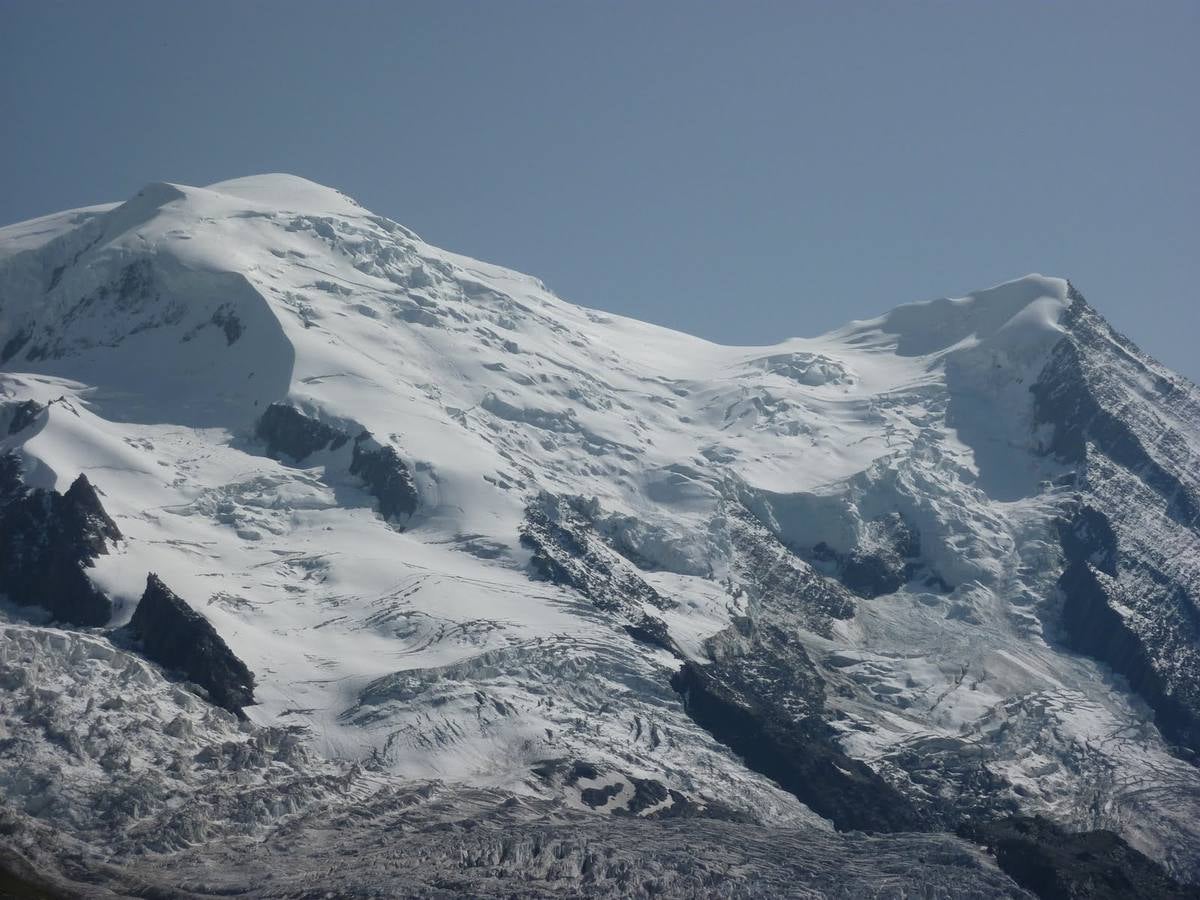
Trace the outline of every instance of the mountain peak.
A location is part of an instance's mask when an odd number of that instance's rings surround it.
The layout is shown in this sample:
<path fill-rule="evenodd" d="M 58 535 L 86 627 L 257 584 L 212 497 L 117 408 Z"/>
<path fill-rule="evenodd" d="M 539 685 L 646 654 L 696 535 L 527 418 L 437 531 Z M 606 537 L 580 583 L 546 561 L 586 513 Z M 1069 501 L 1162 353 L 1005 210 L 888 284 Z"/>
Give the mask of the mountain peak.
<path fill-rule="evenodd" d="M 1032 275 L 966 295 L 906 305 L 824 336 L 761 347 L 730 347 L 561 301 L 534 279 L 433 247 L 333 190 L 295 176 L 271 173 L 199 187 L 152 183 L 120 207 L 64 214 L 0 233 L 0 461 L 43 489 L 0 538 L 0 560 L 35 559 L 38 578 L 65 572 L 95 600 L 106 635 L 19 625 L 26 646 L 9 652 L 0 626 L 0 682 L 29 692 L 0 711 L 0 729 L 23 742 L 0 759 L 6 802 L 35 816 L 71 808 L 67 828 L 111 854 L 192 845 L 201 854 L 222 834 L 246 834 L 245 785 L 261 792 L 262 827 L 308 807 L 295 823 L 344 820 L 348 804 L 434 778 L 437 805 L 471 812 L 480 786 L 516 831 L 541 810 L 605 823 L 616 840 L 643 841 L 675 816 L 724 819 L 735 842 L 741 820 L 800 830 L 838 859 L 850 845 L 833 827 L 923 830 L 915 856 L 977 860 L 955 836 L 971 823 L 1042 814 L 1067 829 L 1112 828 L 1185 876 L 1200 878 L 1200 770 L 1174 755 L 1162 733 L 1200 753 L 1200 520 L 1200 393 L 1112 337 L 1065 280 Z M 51 496 L 78 476 L 91 524 L 111 526 L 102 553 L 43 561 L 26 550 L 60 545 Z M 179 613 L 162 628 L 132 612 L 150 573 L 161 573 Z M 346 767 L 329 806 L 301 786 L 286 798 L 275 759 L 303 778 Z M 133 653 L 207 686 L 207 697 L 249 717 L 230 743 L 231 722 Z M 0 564 L 0 592 L 18 603 L 46 603 L 56 584 L 27 589 Z M 517 868 L 561 859 L 483 838 Z M 199 635 L 213 653 L 191 660 L 161 641 Z M 46 784 L 73 798 L 99 784 L 98 807 L 45 801 Z M 162 755 L 114 744 L 136 723 Z M 233 816 L 227 832 L 178 816 Z M 119 673 L 120 705 L 107 703 L 105 672 Z M 69 701 L 80 718 L 47 721 Z M 1161 734 L 1129 691 L 1153 706 Z M 317 766 L 299 743 L 332 757 Z"/>
<path fill-rule="evenodd" d="M 1018 347 L 1023 344 L 1042 345 L 1047 339 L 1056 340 L 1061 333 L 1060 319 L 1071 302 L 1072 287 L 1066 279 L 1030 274 L 962 297 L 946 297 L 901 305 L 879 317 L 854 322 L 834 333 L 853 343 L 861 345 L 879 344 L 891 346 L 902 356 L 921 356 L 939 353 L 959 346 L 965 341 L 979 342 L 992 340 Z"/>
<path fill-rule="evenodd" d="M 165 182 L 153 182 L 146 185 L 131 198 L 110 211 L 104 216 L 101 242 L 111 240 L 121 234 L 139 226 L 155 216 L 164 207 L 171 203 L 188 198 L 187 189 Z"/>
<path fill-rule="evenodd" d="M 365 211 L 356 201 L 339 191 L 300 176 L 284 173 L 267 173 L 222 181 L 207 186 L 206 190 L 246 200 L 282 211 L 352 215 L 362 215 Z"/>

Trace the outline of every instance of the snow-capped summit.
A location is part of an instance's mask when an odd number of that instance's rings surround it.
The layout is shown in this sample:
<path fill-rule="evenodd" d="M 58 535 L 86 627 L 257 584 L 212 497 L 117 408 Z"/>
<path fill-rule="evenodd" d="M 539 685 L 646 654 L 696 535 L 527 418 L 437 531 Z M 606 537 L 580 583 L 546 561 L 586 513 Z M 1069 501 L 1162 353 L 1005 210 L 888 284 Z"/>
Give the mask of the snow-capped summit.
<path fill-rule="evenodd" d="M 1023 344 L 1037 343 L 1043 335 L 1055 340 L 1064 332 L 1059 321 L 1070 304 L 1068 283 L 1062 279 L 1033 274 L 962 298 L 945 298 L 902 305 L 875 319 L 855 322 L 838 332 L 858 344 L 865 336 L 877 331 L 892 338 L 896 354 L 907 356 L 927 355 L 958 346 L 964 341 L 976 342 L 999 339 L 1016 348 Z"/>
<path fill-rule="evenodd" d="M 273 173 L 227 180 L 208 186 L 209 191 L 263 205 L 273 210 L 302 213 L 358 216 L 368 214 L 357 202 L 339 191 L 298 176 L 284 173 Z"/>
<path fill-rule="evenodd" d="M 203 842 L 169 812 L 199 784 L 179 747 L 222 746 L 233 726 L 165 678 L 179 677 L 239 716 L 265 786 L 279 733 L 303 734 L 309 752 L 286 750 L 289 808 L 336 808 L 323 766 L 368 764 L 345 783 L 359 799 L 425 778 L 574 815 L 748 821 L 831 836 L 831 829 L 944 835 L 1037 816 L 1066 831 L 1109 829 L 1183 879 L 1199 879 L 1200 736 L 1200 391 L 1117 336 L 1066 280 L 1032 275 L 963 297 L 909 304 L 822 336 L 733 348 L 563 301 L 532 277 L 441 250 L 332 189 L 278 173 L 196 187 L 152 183 L 124 204 L 90 207 L 0 229 L 0 371 L 4 540 L 21 540 L 0 571 L 10 603 L 0 638 L 81 697 L 91 659 L 138 671 L 124 703 L 182 733 L 150 742 L 163 759 L 179 753 L 178 772 L 122 745 L 85 740 L 65 763 L 56 743 L 32 739 L 0 769 L 5 800 L 42 827 L 36 780 L 13 772 L 64 770 L 63 793 L 112 777 L 118 794 L 140 777 L 158 779 L 153 800 L 121 819 L 121 840 L 104 836 L 113 823 L 83 816 L 70 833 L 118 855 L 146 848 L 148 828 Z M 45 603 L 48 567 L 85 573 L 69 586 L 81 609 L 107 609 L 107 631 L 71 628 L 71 603 Z M 103 733 L 126 715 L 97 694 L 71 727 Z M 203 834 L 270 827 L 276 812 L 246 819 L 215 811 Z M 103 509 L 65 498 L 81 474 Z M 29 721 L 4 706 L 0 729 L 23 735 Z M 979 878 L 1005 877 L 972 856 Z"/>

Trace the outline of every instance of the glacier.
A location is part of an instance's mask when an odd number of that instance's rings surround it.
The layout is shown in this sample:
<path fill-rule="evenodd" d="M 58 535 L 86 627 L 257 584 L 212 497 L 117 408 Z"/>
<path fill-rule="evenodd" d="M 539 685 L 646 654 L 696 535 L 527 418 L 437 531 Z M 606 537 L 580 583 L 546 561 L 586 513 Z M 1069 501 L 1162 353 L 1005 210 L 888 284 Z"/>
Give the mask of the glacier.
<path fill-rule="evenodd" d="M 314 884 L 337 895 L 586 894 L 621 896 L 1049 896 L 988 835 L 1002 822 L 1038 821 L 1040 845 L 1113 833 L 1147 896 L 1189 895 L 1200 867 L 1200 391 L 1112 331 L 1068 280 L 1032 275 L 963 297 L 909 304 L 825 335 L 734 348 L 562 301 L 535 278 L 439 249 L 336 191 L 290 175 L 262 175 L 205 187 L 152 183 L 124 204 L 87 207 L 0 229 L 0 451 L 42 509 L 84 475 L 113 525 L 69 561 L 112 606 L 106 622 L 74 622 L 43 590 L 13 590 L 0 610 L 0 865 L 49 891 L 124 895 L 145 884 L 176 895 L 296 896 Z M 249 702 L 214 704 L 218 691 L 131 625 L 150 575 L 218 634 L 223 650 L 254 674 Z M 349 851 L 364 861 L 354 873 L 338 869 Z"/>

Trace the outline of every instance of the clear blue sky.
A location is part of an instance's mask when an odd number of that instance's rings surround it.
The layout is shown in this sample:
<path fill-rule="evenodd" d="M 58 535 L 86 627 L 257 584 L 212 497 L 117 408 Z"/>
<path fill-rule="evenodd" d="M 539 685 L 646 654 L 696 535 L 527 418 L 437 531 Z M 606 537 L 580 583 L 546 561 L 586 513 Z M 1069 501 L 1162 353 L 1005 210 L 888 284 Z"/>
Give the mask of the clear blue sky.
<path fill-rule="evenodd" d="M 0 0 L 0 223 L 59 209 L 126 198 L 152 179 L 198 184 L 265 171 L 290 171 L 339 188 L 439 245 L 536 274 L 569 300 L 644 318 L 726 342 L 759 343 L 818 332 L 909 300 L 961 293 L 1032 271 L 1069 276 L 1111 321 L 1163 361 L 1200 381 L 1199 203 L 1200 2 L 1015 2 L 516 2 L 70 2 Z"/>

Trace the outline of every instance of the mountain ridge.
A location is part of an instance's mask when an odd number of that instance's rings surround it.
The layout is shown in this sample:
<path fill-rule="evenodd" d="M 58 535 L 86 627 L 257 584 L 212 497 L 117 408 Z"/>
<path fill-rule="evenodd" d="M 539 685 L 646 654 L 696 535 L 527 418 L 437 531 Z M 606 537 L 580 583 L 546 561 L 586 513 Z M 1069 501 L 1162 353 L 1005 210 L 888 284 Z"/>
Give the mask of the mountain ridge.
<path fill-rule="evenodd" d="M 776 829 L 965 832 L 1014 815 L 1043 816 L 1057 828 L 1112 831 L 1183 880 L 1200 879 L 1196 753 L 1200 534 L 1196 518 L 1200 392 L 1115 335 L 1068 281 L 1032 275 L 960 298 L 911 303 L 819 336 L 762 347 L 729 347 L 564 302 L 533 278 L 441 250 L 329 188 L 275 174 L 195 187 L 150 184 L 124 205 L 66 212 L 0 230 L 0 431 L 29 488 L 54 491 L 86 475 L 121 536 L 85 573 L 116 608 L 109 627 L 128 623 L 152 571 L 170 596 L 207 619 L 229 657 L 253 674 L 246 734 L 295 728 L 327 763 L 297 761 L 297 774 L 351 762 L 373 772 L 357 791 L 430 779 L 596 816 L 746 818 Z M 20 647 L 41 646 L 36 614 L 5 607 Z M 0 769 L 11 803 L 34 809 L 32 788 Z M 32 745 L 25 767 L 51 766 L 52 751 Z"/>

